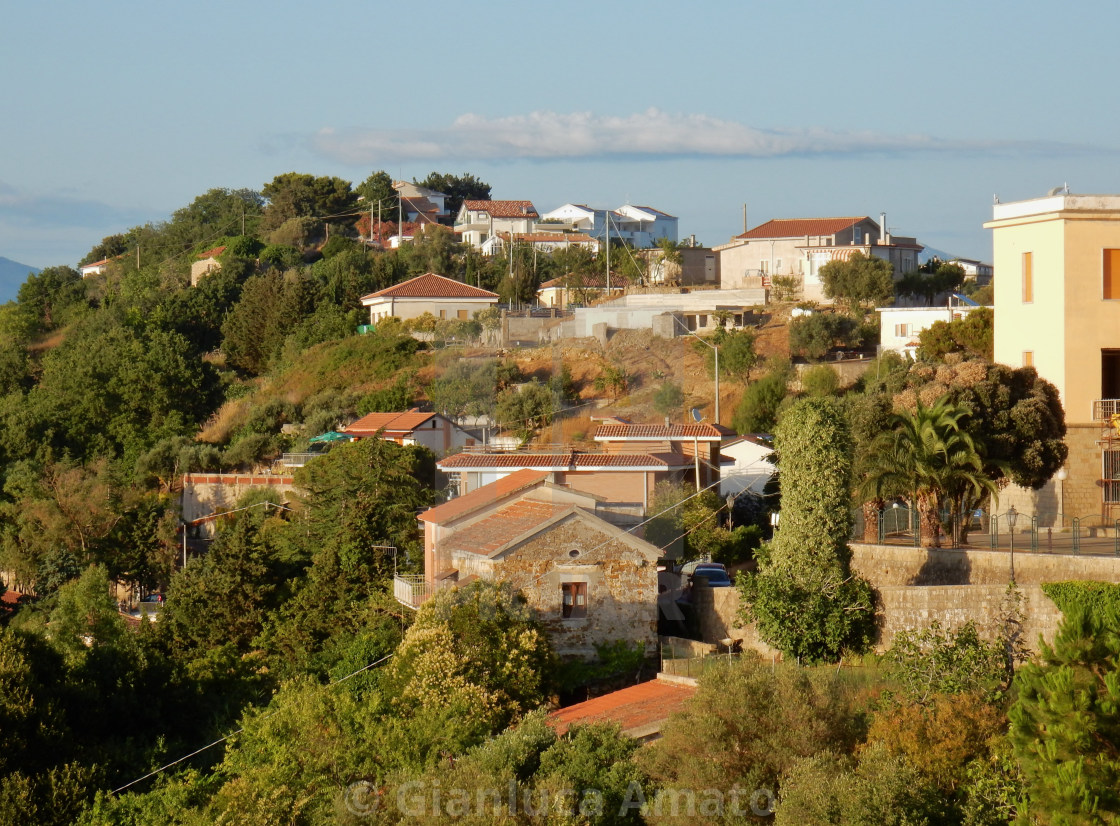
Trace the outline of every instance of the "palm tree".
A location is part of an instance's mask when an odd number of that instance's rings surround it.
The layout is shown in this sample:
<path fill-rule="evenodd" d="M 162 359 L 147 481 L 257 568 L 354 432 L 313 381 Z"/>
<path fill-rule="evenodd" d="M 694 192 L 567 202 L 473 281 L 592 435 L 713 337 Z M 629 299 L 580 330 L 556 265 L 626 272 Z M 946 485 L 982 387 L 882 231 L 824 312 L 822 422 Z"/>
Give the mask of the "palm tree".
<path fill-rule="evenodd" d="M 869 456 L 862 491 L 866 499 L 881 499 L 893 496 L 910 496 L 918 507 L 920 540 L 924 546 L 939 547 L 940 512 L 944 505 L 949 507 L 954 543 L 960 540 L 960 518 L 965 504 L 986 493 L 997 496 L 997 485 L 983 471 L 983 460 L 971 436 L 962 429 L 961 423 L 969 414 L 967 409 L 956 405 L 944 396 L 928 408 L 919 401 L 915 412 L 892 416 L 893 428 L 877 436 Z"/>

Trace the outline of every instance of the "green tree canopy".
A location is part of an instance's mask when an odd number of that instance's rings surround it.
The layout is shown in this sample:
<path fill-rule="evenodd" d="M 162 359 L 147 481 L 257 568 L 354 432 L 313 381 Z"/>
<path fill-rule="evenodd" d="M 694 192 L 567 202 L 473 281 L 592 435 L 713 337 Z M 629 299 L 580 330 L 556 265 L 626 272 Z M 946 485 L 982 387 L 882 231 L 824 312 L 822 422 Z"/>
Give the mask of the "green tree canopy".
<path fill-rule="evenodd" d="M 277 176 L 262 188 L 262 195 L 269 201 L 263 212 L 260 226 L 261 232 L 269 232 L 278 228 L 287 221 L 294 218 L 315 218 L 322 220 L 329 218 L 346 221 L 356 202 L 350 183 L 336 177 L 318 177 L 308 174 L 291 172 Z"/>
<path fill-rule="evenodd" d="M 775 433 L 782 498 L 781 526 L 772 542 L 758 551 L 758 572 L 741 580 L 745 615 L 757 621 L 762 637 L 789 656 L 811 661 L 835 661 L 845 649 L 861 650 L 867 647 L 874 621 L 871 585 L 849 571 L 851 437 L 846 422 L 832 400 L 809 398 L 794 403 L 782 418 Z"/>
<path fill-rule="evenodd" d="M 870 308 L 887 303 L 894 295 L 893 267 L 889 261 L 873 256 L 867 256 L 857 250 L 848 259 L 829 262 L 820 268 L 819 274 L 826 296 L 840 300 L 853 312 L 865 307 Z"/>
<path fill-rule="evenodd" d="M 443 193 L 448 196 L 445 205 L 451 215 L 457 215 L 464 200 L 490 200 L 491 186 L 468 173 L 457 175 L 432 171 L 418 185 Z"/>

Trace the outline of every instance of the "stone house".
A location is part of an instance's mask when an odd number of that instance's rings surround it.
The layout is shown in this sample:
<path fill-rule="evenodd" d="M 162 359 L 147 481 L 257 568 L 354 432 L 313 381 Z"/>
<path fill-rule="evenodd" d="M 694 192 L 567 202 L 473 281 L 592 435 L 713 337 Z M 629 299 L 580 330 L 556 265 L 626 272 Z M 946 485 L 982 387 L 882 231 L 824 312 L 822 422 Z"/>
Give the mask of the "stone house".
<path fill-rule="evenodd" d="M 221 269 L 221 264 L 217 258 L 226 250 L 226 246 L 219 246 L 206 251 L 199 254 L 198 259 L 192 263 L 190 277 L 192 287 L 196 287 L 201 279 L 212 272 L 217 271 Z"/>
<path fill-rule="evenodd" d="M 402 604 L 416 609 L 437 590 L 481 579 L 507 582 L 521 591 L 549 634 L 557 654 L 567 657 L 594 656 L 596 645 L 622 640 L 642 645 L 648 654 L 656 651 L 659 549 L 598 517 L 601 498 L 550 482 L 548 473 L 524 470 L 420 514 L 425 536 L 424 575 L 394 577 L 394 595 Z"/>

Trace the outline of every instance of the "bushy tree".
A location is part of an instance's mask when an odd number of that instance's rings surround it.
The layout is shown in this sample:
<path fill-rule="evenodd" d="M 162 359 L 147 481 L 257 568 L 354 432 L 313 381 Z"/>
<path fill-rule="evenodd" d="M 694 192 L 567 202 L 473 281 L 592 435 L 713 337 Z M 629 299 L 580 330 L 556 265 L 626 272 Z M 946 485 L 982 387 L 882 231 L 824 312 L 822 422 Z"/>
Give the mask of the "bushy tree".
<path fill-rule="evenodd" d="M 464 200 L 490 200 L 491 186 L 477 178 L 473 174 L 465 173 L 457 175 L 432 171 L 418 185 L 443 193 L 448 196 L 444 203 L 451 215 L 457 215 Z"/>
<path fill-rule="evenodd" d="M 733 415 L 733 426 L 739 433 L 768 433 L 773 431 L 776 426 L 780 409 L 788 394 L 788 385 L 793 375 L 792 368 L 788 361 L 771 364 L 770 370 L 766 375 L 748 385 Z"/>
<path fill-rule="evenodd" d="M 351 211 L 356 201 L 350 183 L 336 177 L 320 177 L 292 172 L 277 176 L 262 188 L 261 193 L 268 202 L 261 219 L 260 230 L 267 233 L 278 228 L 287 221 L 294 218 L 315 218 L 321 221 L 329 217 L 340 216 Z"/>
<path fill-rule="evenodd" d="M 834 347 L 849 344 L 853 333 L 857 326 L 855 320 L 845 315 L 818 312 L 810 315 L 793 319 L 789 325 L 790 352 L 796 355 L 801 355 L 811 360 L 817 360 L 824 356 Z"/>
<path fill-rule="evenodd" d="M 659 387 L 653 398 L 653 407 L 660 415 L 670 417 L 675 413 L 679 414 L 681 407 L 684 402 L 684 394 L 679 384 L 671 381 L 664 381 Z"/>
<path fill-rule="evenodd" d="M 893 267 L 889 261 L 873 256 L 867 256 L 857 250 L 848 259 L 829 262 L 820 268 L 819 274 L 826 296 L 840 300 L 854 312 L 865 307 L 873 307 L 884 304 L 892 298 L 894 293 Z"/>
<path fill-rule="evenodd" d="M 1039 659 L 1022 667 L 1015 677 L 1016 700 L 1010 710 L 1010 738 L 1027 782 L 1029 818 L 1036 823 L 1086 824 L 1115 822 L 1120 816 L 1120 668 L 1120 633 L 1085 610 L 1076 610 L 1066 615 L 1052 646 L 1043 642 Z"/>
<path fill-rule="evenodd" d="M 847 649 L 862 651 L 869 643 L 874 621 L 872 586 L 850 572 L 848 539 L 851 531 L 850 499 L 851 439 L 847 424 L 833 402 L 823 399 L 804 399 L 795 403 L 784 415 L 775 435 L 782 497 L 781 527 L 770 544 L 758 550 L 759 570 L 742 581 L 745 618 L 755 620 L 764 639 L 788 656 L 810 661 L 834 661 Z"/>
<path fill-rule="evenodd" d="M 920 354 L 922 358 L 934 361 L 942 361 L 948 353 L 963 353 L 970 357 L 980 358 L 991 361 L 993 357 L 994 339 L 994 313 L 989 307 L 982 307 L 968 313 L 964 317 L 947 322 L 937 321 L 919 333 Z"/>

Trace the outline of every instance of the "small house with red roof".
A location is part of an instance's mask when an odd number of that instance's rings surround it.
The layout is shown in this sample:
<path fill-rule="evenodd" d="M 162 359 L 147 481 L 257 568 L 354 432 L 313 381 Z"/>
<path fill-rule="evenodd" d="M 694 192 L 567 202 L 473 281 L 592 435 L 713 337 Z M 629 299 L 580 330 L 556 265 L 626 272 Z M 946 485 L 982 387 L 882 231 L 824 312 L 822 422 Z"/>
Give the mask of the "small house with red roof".
<path fill-rule="evenodd" d="M 539 216 L 531 201 L 523 200 L 480 200 L 468 199 L 463 201 L 455 220 L 454 227 L 462 242 L 481 248 L 489 239 L 501 232 L 523 234 L 533 231 L 535 223 Z"/>
<path fill-rule="evenodd" d="M 221 264 L 218 258 L 225 250 L 227 246 L 219 246 L 203 252 L 199 254 L 196 260 L 192 263 L 191 270 L 191 287 L 197 286 L 200 280 L 207 275 L 221 269 Z"/>
<path fill-rule="evenodd" d="M 578 657 L 595 655 L 595 645 L 621 640 L 642 645 L 651 654 L 656 648 L 659 549 L 600 518 L 601 498 L 554 483 L 549 473 L 525 469 L 420 514 L 425 531 L 424 575 L 396 575 L 393 592 L 400 603 L 417 609 L 438 590 L 465 584 L 476 579 L 504 581 L 521 591 L 552 639 L 554 648 L 560 656 Z"/>
<path fill-rule="evenodd" d="M 498 294 L 431 272 L 424 274 L 362 297 L 361 304 L 369 309 L 371 325 L 385 318 L 393 317 L 404 320 L 418 317 L 428 313 L 439 319 L 470 320 L 475 312 L 494 306 L 500 301 Z"/>
<path fill-rule="evenodd" d="M 891 235 L 886 226 L 886 218 L 883 214 L 881 224 L 866 216 L 826 218 L 773 219 L 732 238 L 729 243 L 714 248 L 720 257 L 720 276 L 722 289 L 770 288 L 777 277 L 794 277 L 800 286 L 802 299 L 813 301 L 827 301 L 819 275 L 820 268 L 831 262 L 848 260 L 857 251 L 866 256 L 884 259 L 892 264 L 896 278 L 919 267 L 919 253 L 925 248 L 913 238 Z"/>
<path fill-rule="evenodd" d="M 379 438 L 402 445 L 421 445 L 430 449 L 439 457 L 448 452 L 474 443 L 474 438 L 439 413 L 421 412 L 417 407 L 406 412 L 370 413 L 340 429 L 342 433 L 355 439 L 370 438 Z"/>

